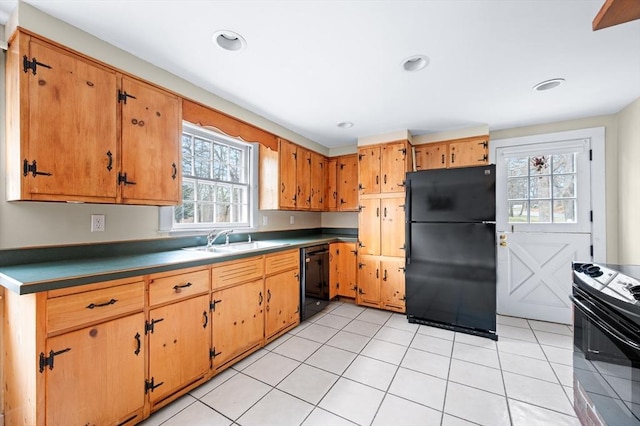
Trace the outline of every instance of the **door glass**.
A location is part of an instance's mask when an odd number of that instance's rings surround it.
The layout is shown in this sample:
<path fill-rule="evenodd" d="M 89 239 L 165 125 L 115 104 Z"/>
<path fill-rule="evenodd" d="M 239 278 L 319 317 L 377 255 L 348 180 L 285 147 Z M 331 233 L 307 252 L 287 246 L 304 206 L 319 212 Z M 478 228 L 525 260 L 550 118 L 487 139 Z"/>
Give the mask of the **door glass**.
<path fill-rule="evenodd" d="M 542 153 L 539 155 L 507 157 L 507 184 L 508 210 L 508 223 L 547 223 L 577 223 L 576 157 L 577 153 L 568 153 L 548 155 Z"/>

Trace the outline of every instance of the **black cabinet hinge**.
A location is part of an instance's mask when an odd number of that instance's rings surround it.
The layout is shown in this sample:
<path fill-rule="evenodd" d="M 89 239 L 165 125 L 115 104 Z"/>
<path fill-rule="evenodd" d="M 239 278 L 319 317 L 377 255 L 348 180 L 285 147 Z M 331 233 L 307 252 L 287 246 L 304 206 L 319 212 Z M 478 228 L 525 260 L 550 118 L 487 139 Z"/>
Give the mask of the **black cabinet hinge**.
<path fill-rule="evenodd" d="M 164 384 L 164 382 L 161 382 L 157 384 L 155 384 L 153 376 L 150 381 L 145 380 L 145 394 L 147 394 L 149 390 L 153 392 L 155 388 L 156 388 Z"/>
<path fill-rule="evenodd" d="M 39 372 L 42 374 L 47 366 L 50 370 L 52 370 L 54 366 L 54 357 L 61 354 L 68 352 L 72 349 L 70 348 L 65 348 L 65 349 L 55 352 L 52 349 L 49 353 L 49 356 L 45 356 L 45 354 L 41 352 L 39 356 Z"/>
<path fill-rule="evenodd" d="M 214 300 L 210 302 L 210 310 L 213 312 L 215 312 L 217 304 L 222 302 L 222 300 Z"/>
<path fill-rule="evenodd" d="M 154 332 L 155 324 L 164 320 L 164 318 L 159 318 L 161 319 L 153 319 L 149 322 L 145 321 L 145 334 L 147 334 L 150 332 L 152 335 Z"/>
<path fill-rule="evenodd" d="M 53 173 L 45 172 L 41 172 L 37 171 L 37 165 L 36 160 L 33 160 L 31 164 L 29 164 L 27 159 L 24 159 L 23 164 L 23 176 L 27 177 L 30 172 L 34 178 L 38 175 L 49 176 L 53 175 L 51 174 Z"/>
<path fill-rule="evenodd" d="M 211 350 L 210 348 L 210 358 L 213 359 L 221 354 L 221 352 L 216 352 L 214 346 Z"/>
<path fill-rule="evenodd" d="M 35 75 L 37 71 L 37 66 L 40 66 L 48 69 L 52 69 L 52 67 L 46 64 L 37 61 L 35 57 L 33 57 L 31 62 L 25 54 L 23 57 L 23 69 L 26 74 L 29 70 L 31 70 L 33 75 Z"/>
<path fill-rule="evenodd" d="M 117 179 L 117 183 L 118 185 L 122 184 L 129 185 L 134 185 L 137 183 L 134 181 L 128 181 L 127 177 L 127 173 L 122 174 L 124 173 L 119 172 L 118 175 Z"/>
<path fill-rule="evenodd" d="M 125 91 L 118 90 L 117 101 L 119 102 L 123 102 L 125 105 L 127 102 L 127 98 L 137 99 L 136 97 L 130 94 L 129 94 Z"/>

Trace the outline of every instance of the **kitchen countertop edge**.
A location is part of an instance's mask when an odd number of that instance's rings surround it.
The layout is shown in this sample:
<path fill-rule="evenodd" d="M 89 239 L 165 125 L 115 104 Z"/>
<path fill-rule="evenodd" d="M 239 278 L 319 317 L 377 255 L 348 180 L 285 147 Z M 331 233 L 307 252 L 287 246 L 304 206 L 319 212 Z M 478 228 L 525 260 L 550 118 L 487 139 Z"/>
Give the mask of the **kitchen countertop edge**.
<path fill-rule="evenodd" d="M 72 260 L 16 265 L 0 267 L 0 285 L 15 293 L 22 295 L 101 282 L 181 269 L 203 266 L 282 251 L 333 242 L 357 242 L 353 236 L 327 235 L 312 236 L 287 239 L 268 240 L 283 245 L 221 256 L 212 256 L 204 252 L 182 249 L 143 254 Z M 71 270 L 75 273 L 64 272 Z"/>

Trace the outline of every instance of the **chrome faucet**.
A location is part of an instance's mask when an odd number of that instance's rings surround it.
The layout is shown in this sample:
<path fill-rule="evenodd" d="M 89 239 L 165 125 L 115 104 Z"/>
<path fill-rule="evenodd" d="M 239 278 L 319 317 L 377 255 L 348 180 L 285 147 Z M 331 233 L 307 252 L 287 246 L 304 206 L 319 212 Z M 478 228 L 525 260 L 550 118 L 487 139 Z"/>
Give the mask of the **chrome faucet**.
<path fill-rule="evenodd" d="M 225 229 L 217 232 L 213 229 L 207 236 L 207 247 L 211 247 L 214 243 L 221 235 L 225 235 L 225 245 L 229 245 L 229 234 L 233 232 L 233 230 L 231 229 Z"/>

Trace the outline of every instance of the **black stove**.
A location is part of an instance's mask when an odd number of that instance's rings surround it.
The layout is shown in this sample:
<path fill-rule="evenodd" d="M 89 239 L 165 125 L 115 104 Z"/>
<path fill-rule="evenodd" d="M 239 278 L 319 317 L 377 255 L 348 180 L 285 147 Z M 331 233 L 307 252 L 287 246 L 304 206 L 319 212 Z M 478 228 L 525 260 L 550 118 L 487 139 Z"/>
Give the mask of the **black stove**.
<path fill-rule="evenodd" d="M 583 425 L 611 425 L 640 426 L 640 266 L 624 266 L 573 262 L 573 289 L 571 298 L 574 305 L 574 355 L 573 359 L 574 381 L 574 408 Z"/>

